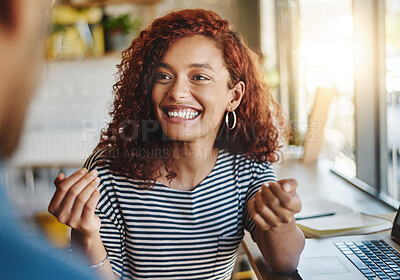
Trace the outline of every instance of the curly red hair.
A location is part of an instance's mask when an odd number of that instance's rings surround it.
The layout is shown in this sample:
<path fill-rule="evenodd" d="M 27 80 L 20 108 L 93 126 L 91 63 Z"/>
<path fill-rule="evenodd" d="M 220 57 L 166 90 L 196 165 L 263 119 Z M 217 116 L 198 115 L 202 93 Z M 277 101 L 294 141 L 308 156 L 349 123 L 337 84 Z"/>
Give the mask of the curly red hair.
<path fill-rule="evenodd" d="M 200 9 L 187 9 L 173 12 L 155 20 L 149 27 L 141 32 L 138 38 L 134 39 L 130 47 L 123 52 L 122 62 L 118 66 L 118 80 L 113 87 L 115 94 L 114 107 L 111 113 L 112 120 L 107 129 L 102 131 L 101 138 L 96 150 L 107 148 L 108 153 L 106 157 L 111 170 L 121 172 L 134 178 L 144 180 L 152 184 L 157 176 L 161 166 L 165 166 L 170 178 L 174 177 L 172 156 L 170 146 L 172 141 L 164 141 L 165 137 L 154 115 L 151 96 L 156 68 L 163 55 L 172 44 L 181 38 L 196 35 L 201 35 L 213 40 L 222 53 L 225 65 L 230 74 L 229 87 L 232 88 L 238 81 L 244 81 L 246 89 L 240 105 L 235 111 L 238 119 L 237 125 L 234 130 L 229 130 L 222 124 L 215 143 L 215 147 L 226 149 L 234 153 L 241 152 L 261 162 L 274 162 L 279 159 L 280 137 L 280 131 L 284 124 L 284 116 L 280 107 L 273 99 L 263 78 L 258 57 L 246 44 L 239 33 L 232 31 L 229 23 L 214 12 Z"/>

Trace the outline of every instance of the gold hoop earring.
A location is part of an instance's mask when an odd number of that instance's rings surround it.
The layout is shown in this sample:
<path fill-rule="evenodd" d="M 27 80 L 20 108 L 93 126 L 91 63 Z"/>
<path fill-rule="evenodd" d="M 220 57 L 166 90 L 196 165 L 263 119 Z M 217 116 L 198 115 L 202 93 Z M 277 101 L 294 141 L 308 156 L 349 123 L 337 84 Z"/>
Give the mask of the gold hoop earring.
<path fill-rule="evenodd" d="M 227 111 L 226 113 L 225 120 L 226 126 L 229 130 L 233 130 L 236 127 L 237 119 L 235 111 Z M 231 112 L 233 116 L 233 123 L 231 128 L 229 125 L 229 113 Z"/>

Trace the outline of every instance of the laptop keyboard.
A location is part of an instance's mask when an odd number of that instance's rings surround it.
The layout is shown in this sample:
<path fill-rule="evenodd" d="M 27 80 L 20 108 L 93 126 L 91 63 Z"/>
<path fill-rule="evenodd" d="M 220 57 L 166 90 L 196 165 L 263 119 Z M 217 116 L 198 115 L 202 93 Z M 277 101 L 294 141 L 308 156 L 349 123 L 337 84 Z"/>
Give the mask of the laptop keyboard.
<path fill-rule="evenodd" d="M 345 242 L 335 243 L 335 245 L 368 279 L 395 279 L 400 280 L 400 254 L 392 247 L 383 240 L 373 240 L 369 241 Z"/>

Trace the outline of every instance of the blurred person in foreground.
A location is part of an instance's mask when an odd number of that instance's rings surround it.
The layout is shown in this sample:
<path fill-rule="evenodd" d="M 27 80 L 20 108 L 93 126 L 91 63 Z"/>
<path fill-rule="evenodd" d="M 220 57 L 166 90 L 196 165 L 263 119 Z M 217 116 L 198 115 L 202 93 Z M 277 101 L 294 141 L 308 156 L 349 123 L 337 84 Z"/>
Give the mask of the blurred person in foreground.
<path fill-rule="evenodd" d="M 0 0 L 0 162 L 11 156 L 16 148 L 23 127 L 23 123 L 30 100 L 42 73 L 44 42 L 50 7 L 50 0 Z M 6 197 L 5 190 L 0 186 L 0 279 L 96 279 L 88 267 L 75 264 L 66 258 L 64 254 L 49 246 L 44 240 L 37 238 L 28 238 L 21 232 L 17 221 L 13 220 L 14 214 L 11 204 Z"/>
<path fill-rule="evenodd" d="M 295 271 L 304 245 L 304 236 L 295 223 L 294 214 L 300 210 L 301 203 L 296 191 L 297 183 L 294 179 L 277 180 L 271 163 L 279 160 L 280 137 L 284 123 L 282 110 L 274 100 L 262 77 L 258 59 L 239 34 L 231 29 L 230 23 L 211 11 L 192 9 L 172 12 L 157 19 L 134 40 L 129 48 L 123 52 L 123 58 L 119 68 L 119 78 L 114 86 L 115 99 L 111 122 L 103 133 L 96 151 L 88 159 L 84 168 L 68 177 L 61 173 L 55 180 L 57 189 L 48 210 L 72 229 L 72 251 L 81 248 L 93 263 L 102 267 L 97 272 L 126 279 L 230 279 L 238 248 L 246 230 L 251 233 L 269 266 L 275 271 L 289 273 Z"/>

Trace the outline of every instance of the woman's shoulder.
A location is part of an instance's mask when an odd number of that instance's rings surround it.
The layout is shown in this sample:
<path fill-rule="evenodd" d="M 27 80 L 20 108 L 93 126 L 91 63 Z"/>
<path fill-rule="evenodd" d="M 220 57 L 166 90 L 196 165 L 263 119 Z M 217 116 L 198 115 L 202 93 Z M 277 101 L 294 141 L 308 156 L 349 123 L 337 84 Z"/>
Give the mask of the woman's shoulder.
<path fill-rule="evenodd" d="M 115 183 L 140 185 L 146 185 L 145 181 L 138 179 L 134 179 L 128 174 L 122 172 L 113 168 L 113 161 L 116 157 L 116 152 L 114 149 L 106 147 L 101 149 L 95 150 L 86 160 L 83 166 L 85 168 L 89 171 L 94 170 L 92 169 L 97 169 L 99 173 L 98 176 L 103 180 L 113 180 Z"/>
<path fill-rule="evenodd" d="M 224 158 L 230 158 L 231 160 L 228 164 L 227 168 L 231 168 L 236 175 L 239 180 L 243 182 L 248 182 L 243 185 L 247 186 L 259 181 L 260 179 L 265 180 L 265 179 L 272 180 L 276 180 L 275 172 L 271 163 L 267 161 L 262 161 L 256 156 L 249 155 L 245 153 L 235 152 L 223 151 Z"/>
<path fill-rule="evenodd" d="M 272 169 L 272 164 L 268 161 L 260 161 L 257 155 L 250 155 L 245 153 L 239 152 L 233 152 L 226 150 L 222 150 L 221 153 L 225 158 L 230 158 L 233 162 L 234 165 L 241 166 L 245 166 L 249 168 L 255 169 L 259 169 L 263 170 L 268 169 Z"/>

